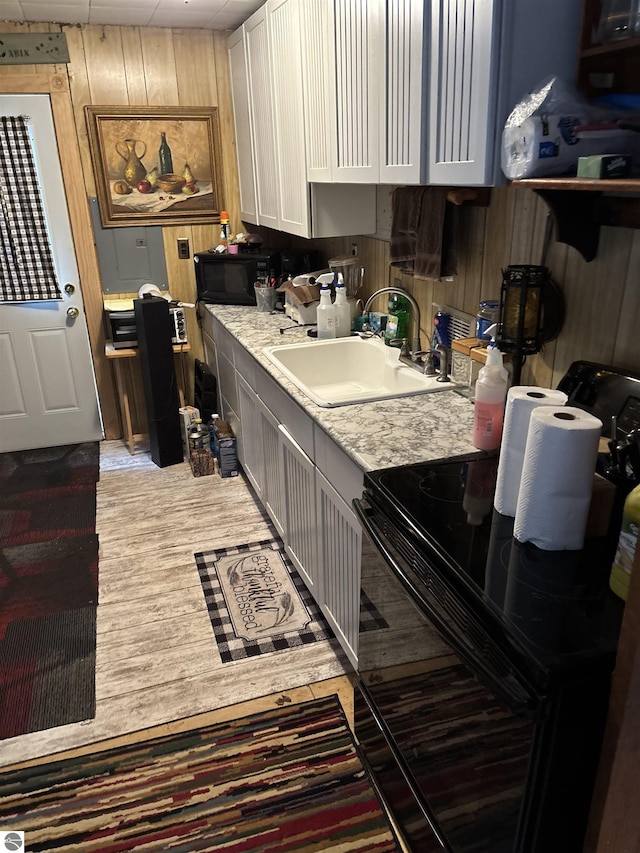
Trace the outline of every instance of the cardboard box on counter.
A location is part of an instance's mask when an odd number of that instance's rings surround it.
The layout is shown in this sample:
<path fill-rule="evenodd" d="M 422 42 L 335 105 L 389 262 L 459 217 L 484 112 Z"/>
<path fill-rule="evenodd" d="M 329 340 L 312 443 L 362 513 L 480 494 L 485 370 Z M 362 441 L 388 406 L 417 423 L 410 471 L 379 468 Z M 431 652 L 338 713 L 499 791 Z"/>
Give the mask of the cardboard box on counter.
<path fill-rule="evenodd" d="M 222 478 L 234 477 L 239 475 L 239 466 L 237 456 L 237 440 L 229 422 L 224 420 L 217 420 L 214 427 L 215 437 L 215 442 L 218 466 L 218 472 Z"/>
<path fill-rule="evenodd" d="M 215 457 L 209 448 L 190 450 L 189 459 L 193 477 L 207 476 L 215 473 Z"/>

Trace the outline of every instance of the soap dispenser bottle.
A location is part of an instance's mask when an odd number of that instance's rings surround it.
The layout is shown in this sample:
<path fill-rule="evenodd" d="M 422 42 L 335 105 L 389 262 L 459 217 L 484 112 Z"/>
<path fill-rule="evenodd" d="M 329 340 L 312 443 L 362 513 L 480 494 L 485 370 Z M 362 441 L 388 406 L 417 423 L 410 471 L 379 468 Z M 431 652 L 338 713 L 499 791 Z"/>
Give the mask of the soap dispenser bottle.
<path fill-rule="evenodd" d="M 329 284 L 322 284 L 320 292 L 320 301 L 316 310 L 317 324 L 317 336 L 319 340 L 324 339 L 332 339 L 336 337 L 335 308 L 331 300 L 331 289 Z"/>
<path fill-rule="evenodd" d="M 335 316 L 335 337 L 348 337 L 351 333 L 351 308 L 347 300 L 346 293 L 346 289 L 341 274 L 336 274 L 335 287 L 335 300 L 334 304 Z"/>
<path fill-rule="evenodd" d="M 496 345 L 495 336 L 496 328 L 495 324 L 486 331 L 493 336 L 487 350 L 487 357 L 485 366 L 480 370 L 475 389 L 475 401 L 472 443 L 475 447 L 482 450 L 496 450 L 500 445 L 503 427 L 505 401 L 507 390 L 507 373 L 503 365 L 502 354 Z"/>

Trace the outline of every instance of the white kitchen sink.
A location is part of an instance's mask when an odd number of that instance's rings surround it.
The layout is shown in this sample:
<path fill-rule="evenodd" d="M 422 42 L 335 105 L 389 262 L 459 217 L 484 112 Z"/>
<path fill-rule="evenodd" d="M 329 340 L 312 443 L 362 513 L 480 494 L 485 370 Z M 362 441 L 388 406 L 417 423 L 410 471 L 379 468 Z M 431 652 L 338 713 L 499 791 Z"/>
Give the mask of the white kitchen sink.
<path fill-rule="evenodd" d="M 363 402 L 448 390 L 454 387 L 454 382 L 442 383 L 434 376 L 426 376 L 419 370 L 405 364 L 399 360 L 399 349 L 387 346 L 378 338 L 362 338 L 354 337 L 270 346 L 262 349 L 267 358 L 311 400 L 322 407 L 334 407 Z"/>

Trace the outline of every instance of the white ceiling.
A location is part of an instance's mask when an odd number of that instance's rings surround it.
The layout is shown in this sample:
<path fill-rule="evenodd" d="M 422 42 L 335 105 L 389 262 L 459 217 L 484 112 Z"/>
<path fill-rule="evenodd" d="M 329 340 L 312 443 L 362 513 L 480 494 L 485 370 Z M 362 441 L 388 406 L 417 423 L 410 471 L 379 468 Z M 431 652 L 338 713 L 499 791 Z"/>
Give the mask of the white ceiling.
<path fill-rule="evenodd" d="M 0 31 L 2 21 L 50 22 L 72 24 L 98 24 L 187 28 L 203 28 L 219 30 L 233 30 L 245 21 L 253 11 L 262 6 L 265 0 L 0 0 Z"/>

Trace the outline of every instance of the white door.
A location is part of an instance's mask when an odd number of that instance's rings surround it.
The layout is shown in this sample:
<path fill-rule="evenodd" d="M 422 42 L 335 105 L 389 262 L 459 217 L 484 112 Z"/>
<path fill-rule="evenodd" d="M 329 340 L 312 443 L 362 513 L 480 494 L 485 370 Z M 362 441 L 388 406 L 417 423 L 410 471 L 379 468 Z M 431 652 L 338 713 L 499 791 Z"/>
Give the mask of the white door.
<path fill-rule="evenodd" d="M 0 99 L 0 115 L 29 115 L 56 271 L 64 299 L 21 303 L 0 303 L 0 452 L 55 446 L 103 439 L 103 434 L 86 321 L 49 99 L 48 95 L 2 95 Z"/>

